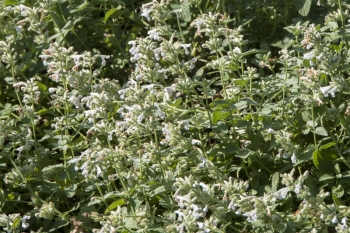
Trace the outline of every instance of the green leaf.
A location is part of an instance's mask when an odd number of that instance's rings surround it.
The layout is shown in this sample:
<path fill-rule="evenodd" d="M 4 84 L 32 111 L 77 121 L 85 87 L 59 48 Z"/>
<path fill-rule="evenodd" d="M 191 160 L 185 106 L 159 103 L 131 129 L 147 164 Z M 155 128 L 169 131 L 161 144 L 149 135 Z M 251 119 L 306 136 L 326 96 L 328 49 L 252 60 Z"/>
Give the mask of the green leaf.
<path fill-rule="evenodd" d="M 50 228 L 49 232 L 53 232 L 60 228 L 61 228 L 69 224 L 69 222 L 65 220 L 58 220 L 54 222 L 50 227 Z"/>
<path fill-rule="evenodd" d="M 279 180 L 280 174 L 279 172 L 275 172 L 272 177 L 272 192 L 276 192 L 277 190 L 277 188 Z"/>
<path fill-rule="evenodd" d="M 340 199 L 334 194 L 332 194 L 332 198 L 335 205 L 338 206 L 345 206 L 344 202 Z"/>
<path fill-rule="evenodd" d="M 112 210 L 118 207 L 119 206 L 124 204 L 125 203 L 124 199 L 121 199 L 117 200 L 111 203 L 105 211 L 105 214 L 107 214 Z"/>
<path fill-rule="evenodd" d="M 138 223 L 134 218 L 128 217 L 126 217 L 123 219 L 124 227 L 132 229 L 136 229 L 140 228 L 138 227 Z"/>
<path fill-rule="evenodd" d="M 318 127 L 314 130 L 311 130 L 312 132 L 318 135 L 324 136 L 328 136 L 328 134 L 324 127 Z"/>
<path fill-rule="evenodd" d="M 293 0 L 294 4 L 295 7 L 299 14 L 303 16 L 307 16 L 309 14 L 311 7 L 312 0 Z"/>
<path fill-rule="evenodd" d="M 6 0 L 2 3 L 6 6 L 15 5 L 17 5 L 20 3 L 16 0 Z"/>
<path fill-rule="evenodd" d="M 87 205 L 88 206 L 95 205 L 93 204 L 98 204 L 102 202 L 102 198 L 98 197 L 93 197 L 93 201 L 92 199 Z"/>
<path fill-rule="evenodd" d="M 178 107 L 182 102 L 182 97 L 180 97 L 177 99 L 176 100 L 174 104 L 175 107 Z"/>
<path fill-rule="evenodd" d="M 4 79 L 6 82 L 7 83 L 11 85 L 12 85 L 16 82 L 15 81 L 13 77 L 5 77 Z"/>
<path fill-rule="evenodd" d="M 159 202 L 160 205 L 165 208 L 168 209 L 172 208 L 174 204 L 172 200 L 173 199 L 167 196 L 163 197 L 162 197 Z"/>
<path fill-rule="evenodd" d="M 321 150 L 325 150 L 331 147 L 336 144 L 335 142 L 331 142 L 329 143 L 328 143 L 324 145 L 319 148 Z"/>
<path fill-rule="evenodd" d="M 344 194 L 344 190 L 343 186 L 339 184 L 339 185 L 335 187 L 335 185 L 332 189 L 332 197 L 334 194 L 337 198 L 341 198 Z"/>
<path fill-rule="evenodd" d="M 19 225 L 20 221 L 21 223 L 21 218 L 20 217 L 16 217 L 16 218 L 13 222 L 11 226 L 11 229 L 16 229 Z"/>
<path fill-rule="evenodd" d="M 333 181 L 334 177 L 334 175 L 332 174 L 326 174 L 322 175 L 319 179 L 319 181 Z"/>
<path fill-rule="evenodd" d="M 326 172 L 327 173 L 334 172 L 334 168 L 333 161 L 335 161 L 337 158 L 337 152 L 333 149 L 328 149 L 326 150 L 315 150 L 313 153 L 313 162 L 316 167 L 322 171 Z"/>
<path fill-rule="evenodd" d="M 215 111 L 213 114 L 213 123 L 216 124 L 219 120 L 223 120 L 224 119 L 231 114 L 229 113 L 231 112 L 225 111 Z"/>
<path fill-rule="evenodd" d="M 118 8 L 114 8 L 110 10 L 105 14 L 104 21 L 106 23 L 110 16 L 111 16 L 116 12 L 121 9 L 119 8 L 119 6 Z"/>
<path fill-rule="evenodd" d="M 65 193 L 68 198 L 71 198 L 75 195 L 77 187 L 77 184 L 73 184 L 75 185 L 70 185 L 65 187 L 64 191 Z"/>

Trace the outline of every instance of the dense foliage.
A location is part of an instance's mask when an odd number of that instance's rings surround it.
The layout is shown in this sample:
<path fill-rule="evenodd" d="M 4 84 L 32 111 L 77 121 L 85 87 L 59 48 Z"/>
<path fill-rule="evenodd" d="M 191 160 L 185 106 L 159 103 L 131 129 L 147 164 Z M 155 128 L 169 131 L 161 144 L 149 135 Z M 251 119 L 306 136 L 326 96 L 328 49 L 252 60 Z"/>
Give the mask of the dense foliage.
<path fill-rule="evenodd" d="M 350 22 L 348 1 L 276 0 L 181 0 L 155 0 L 151 1 L 125 0 L 5 0 L 0 2 L 0 162 L 0 224 L 5 232 L 219 232 L 349 232 L 350 206 L 350 139 L 349 69 L 350 65 L 349 42 Z"/>

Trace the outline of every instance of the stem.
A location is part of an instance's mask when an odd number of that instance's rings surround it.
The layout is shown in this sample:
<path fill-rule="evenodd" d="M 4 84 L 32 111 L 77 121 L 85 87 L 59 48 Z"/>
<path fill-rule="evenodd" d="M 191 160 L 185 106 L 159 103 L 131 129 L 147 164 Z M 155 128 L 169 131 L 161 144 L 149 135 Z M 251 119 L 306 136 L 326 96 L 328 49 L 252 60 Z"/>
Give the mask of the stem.
<path fill-rule="evenodd" d="M 314 109 L 314 105 L 312 104 L 311 110 L 312 114 L 313 128 L 314 130 L 315 128 L 315 124 Z M 318 150 L 318 148 L 316 134 L 313 132 L 314 139 L 315 149 Z"/>
<path fill-rule="evenodd" d="M 342 27 L 345 33 L 345 26 L 344 17 L 342 9 L 342 5 L 340 0 L 338 0 L 338 4 L 341 15 L 342 25 Z M 349 50 L 349 46 L 347 37 L 345 37 L 345 39 L 347 50 Z"/>

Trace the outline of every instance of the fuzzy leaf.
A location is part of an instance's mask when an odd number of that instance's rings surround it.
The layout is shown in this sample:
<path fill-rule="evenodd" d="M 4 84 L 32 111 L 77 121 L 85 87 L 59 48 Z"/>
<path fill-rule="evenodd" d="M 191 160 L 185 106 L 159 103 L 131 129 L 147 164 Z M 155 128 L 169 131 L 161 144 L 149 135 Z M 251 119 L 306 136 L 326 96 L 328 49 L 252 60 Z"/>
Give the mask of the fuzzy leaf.
<path fill-rule="evenodd" d="M 277 188 L 279 180 L 280 174 L 279 172 L 275 172 L 272 177 L 272 192 L 276 192 L 277 190 Z"/>
<path fill-rule="evenodd" d="M 294 4 L 295 7 L 299 14 L 303 16 L 307 16 L 309 14 L 311 7 L 312 0 L 293 0 Z"/>

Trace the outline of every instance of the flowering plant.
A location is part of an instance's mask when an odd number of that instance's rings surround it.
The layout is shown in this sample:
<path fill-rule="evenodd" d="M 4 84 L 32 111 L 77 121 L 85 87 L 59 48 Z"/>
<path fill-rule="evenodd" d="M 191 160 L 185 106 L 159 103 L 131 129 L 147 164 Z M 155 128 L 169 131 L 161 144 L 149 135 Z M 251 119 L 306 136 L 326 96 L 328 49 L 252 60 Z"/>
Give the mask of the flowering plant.
<path fill-rule="evenodd" d="M 348 102 L 349 80 L 348 5 L 339 1 L 287 1 L 273 0 L 268 3 L 255 0 L 243 1 L 177 1 L 173 0 L 131 1 L 86 1 L 65 0 L 59 1 L 18 1 L 6 0 L 0 3 L 0 17 L 4 23 L 0 31 L 1 70 L 0 116 L 1 204 L 0 225 L 8 232 L 44 232 L 55 231 L 88 232 L 270 232 L 348 232 L 349 204 L 349 138 L 350 106 Z"/>

